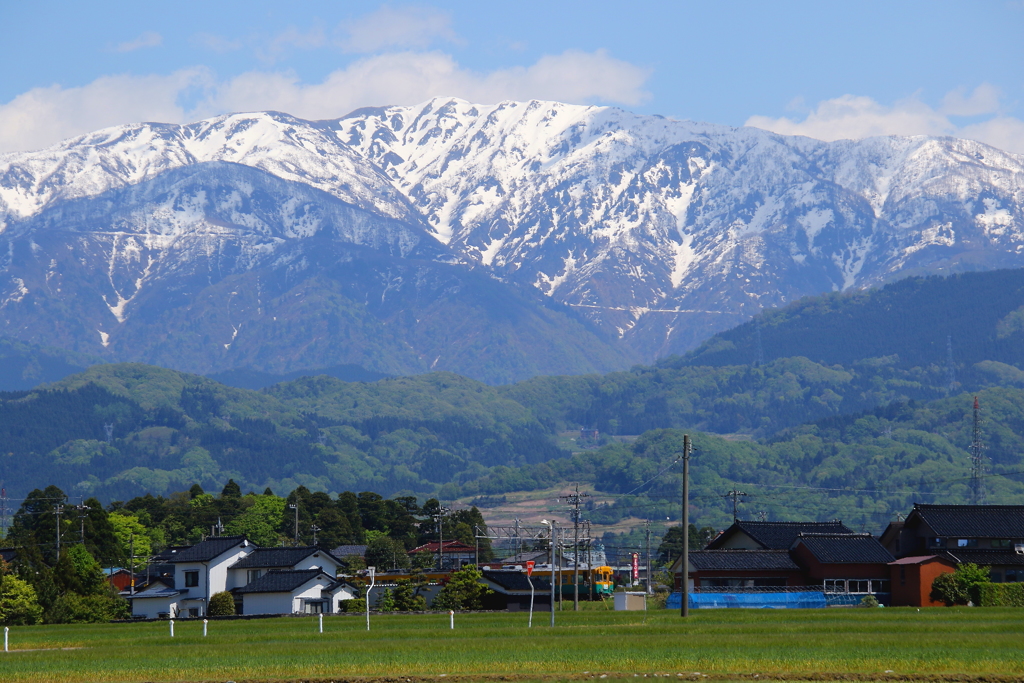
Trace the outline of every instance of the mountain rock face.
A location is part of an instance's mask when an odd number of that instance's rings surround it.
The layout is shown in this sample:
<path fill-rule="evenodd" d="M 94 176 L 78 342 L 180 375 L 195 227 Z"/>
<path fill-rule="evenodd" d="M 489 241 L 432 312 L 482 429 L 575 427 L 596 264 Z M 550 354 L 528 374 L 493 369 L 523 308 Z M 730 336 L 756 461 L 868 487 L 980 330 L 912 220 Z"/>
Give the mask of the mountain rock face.
<path fill-rule="evenodd" d="M 537 102 L 476 105 L 453 99 L 436 99 L 418 106 L 360 110 L 338 120 L 311 122 L 276 113 L 236 114 L 187 125 L 141 124 L 110 128 L 41 151 L 0 157 L 0 334 L 120 361 L 143 361 L 195 372 L 219 372 L 243 366 L 274 373 L 349 363 L 389 375 L 444 368 L 492 382 L 506 382 L 541 373 L 601 372 L 689 349 L 711 334 L 806 295 L 870 286 L 906 275 L 1024 266 L 1024 158 L 966 140 L 920 137 L 833 142 L 638 115 L 612 108 Z"/>

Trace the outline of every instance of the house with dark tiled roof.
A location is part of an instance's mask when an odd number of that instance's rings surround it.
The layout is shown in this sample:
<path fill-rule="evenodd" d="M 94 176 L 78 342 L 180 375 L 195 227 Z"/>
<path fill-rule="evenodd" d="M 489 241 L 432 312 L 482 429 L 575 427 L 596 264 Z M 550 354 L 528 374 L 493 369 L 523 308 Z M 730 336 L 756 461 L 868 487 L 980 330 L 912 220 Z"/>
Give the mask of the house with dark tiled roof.
<path fill-rule="evenodd" d="M 891 592 L 889 563 L 896 560 L 876 538 L 868 534 L 799 533 L 789 553 L 803 568 L 808 584 L 823 586 L 825 593 L 858 595 L 873 594 L 887 594 Z"/>
<path fill-rule="evenodd" d="M 176 551 L 166 559 L 174 568 L 172 588 L 162 581 L 154 584 L 153 590 L 145 590 L 132 597 L 132 614 L 137 617 L 150 618 L 168 617 L 173 618 L 193 617 L 197 618 L 206 616 L 210 597 L 215 593 L 230 590 L 235 587 L 230 567 L 241 559 L 254 551 L 255 547 L 243 536 L 215 536 L 187 548 Z"/>
<path fill-rule="evenodd" d="M 483 570 L 482 582 L 494 592 L 486 600 L 486 608 L 513 611 L 528 611 L 530 607 L 531 588 L 530 580 L 533 584 L 533 611 L 551 612 L 550 592 L 551 588 L 550 580 L 537 577 L 529 578 L 523 570 Z"/>
<path fill-rule="evenodd" d="M 476 548 L 456 540 L 444 540 L 443 548 L 440 552 L 443 556 L 443 568 L 457 568 L 469 564 L 474 564 L 476 560 Z M 407 553 L 411 556 L 424 552 L 428 552 L 434 555 L 436 564 L 439 553 L 439 544 L 436 540 L 412 549 Z"/>
<path fill-rule="evenodd" d="M 290 547 L 258 548 L 232 565 L 228 570 L 234 575 L 232 583 L 237 587 L 245 586 L 272 570 L 306 570 L 317 568 L 332 576 L 336 576 L 342 564 L 341 560 L 331 553 L 316 546 L 307 546 L 303 547 Z"/>
<path fill-rule="evenodd" d="M 334 548 L 330 551 L 333 556 L 347 563 L 349 557 L 357 557 L 361 559 L 365 559 L 366 551 L 368 546 L 364 544 L 360 545 L 352 544 L 347 545 L 341 545 Z"/>
<path fill-rule="evenodd" d="M 739 520 L 706 545 L 707 550 L 727 549 L 740 550 L 789 550 L 800 533 L 817 533 L 850 534 L 854 533 L 838 520 L 826 522 L 778 522 Z"/>
<path fill-rule="evenodd" d="M 888 593 L 890 570 L 887 565 L 895 559 L 869 534 L 857 534 L 839 522 L 760 522 L 739 520 L 713 540 L 703 551 L 690 551 L 687 571 L 690 589 L 694 591 L 769 591 L 806 587 L 833 593 L 852 594 L 856 600 L 865 593 Z M 677 588 L 681 587 L 682 576 L 680 560 L 672 566 Z"/>
<path fill-rule="evenodd" d="M 692 588 L 754 588 L 783 587 L 804 585 L 805 581 L 802 568 L 793 561 L 788 550 L 764 550 L 720 549 L 716 550 L 690 551 L 689 556 L 689 574 Z M 678 559 L 672 570 L 676 578 L 676 588 L 681 588 L 681 574 L 678 570 L 680 561 Z"/>
<path fill-rule="evenodd" d="M 891 523 L 882 535 L 881 541 L 897 558 L 938 556 L 956 565 L 963 563 L 971 563 L 990 567 L 992 582 L 1024 582 L 1024 505 L 950 505 L 916 504 L 904 521 Z"/>
<path fill-rule="evenodd" d="M 242 596 L 243 614 L 283 614 L 304 613 L 308 614 L 329 613 L 333 610 L 330 595 L 325 596 L 325 591 L 336 582 L 336 577 L 316 568 L 299 570 L 270 570 L 245 586 L 235 589 L 234 594 Z"/>

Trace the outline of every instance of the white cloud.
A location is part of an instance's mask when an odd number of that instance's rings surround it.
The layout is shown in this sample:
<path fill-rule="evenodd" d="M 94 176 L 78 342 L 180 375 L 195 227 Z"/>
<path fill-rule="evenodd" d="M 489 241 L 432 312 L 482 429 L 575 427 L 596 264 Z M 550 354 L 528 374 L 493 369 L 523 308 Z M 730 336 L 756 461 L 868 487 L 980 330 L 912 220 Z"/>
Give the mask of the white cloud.
<path fill-rule="evenodd" d="M 304 32 L 293 26 L 289 26 L 283 31 L 272 38 L 266 46 L 257 50 L 257 57 L 268 64 L 276 61 L 290 48 L 296 48 L 306 50 L 319 48 L 327 44 L 322 28 L 316 27 Z"/>
<path fill-rule="evenodd" d="M 200 33 L 193 37 L 193 42 L 201 46 L 218 53 L 225 53 L 235 51 L 242 48 L 242 42 L 239 40 L 231 40 L 219 35 L 204 33 Z"/>
<path fill-rule="evenodd" d="M 987 83 L 981 83 L 968 97 L 964 96 L 966 88 L 959 88 L 946 94 L 941 109 L 943 113 L 954 116 L 973 116 L 996 113 L 1000 107 L 1001 92 L 997 87 Z"/>
<path fill-rule="evenodd" d="M 133 40 L 120 43 L 114 49 L 118 52 L 129 52 L 144 48 L 158 46 L 162 44 L 162 37 L 158 32 L 148 31 L 142 34 Z"/>
<path fill-rule="evenodd" d="M 969 96 L 961 89 L 947 93 L 940 109 L 933 108 L 916 98 L 907 98 L 887 107 L 869 97 L 848 95 L 821 102 L 802 120 L 787 117 L 775 118 L 760 116 L 750 116 L 745 125 L 760 128 L 787 135 L 802 135 L 822 140 L 853 139 L 887 135 L 949 135 L 977 140 L 1011 152 L 1024 153 L 1024 122 L 1015 118 L 995 115 L 986 120 L 959 126 L 949 117 L 968 116 L 975 117 L 999 112 L 1000 94 L 998 89 L 988 84 L 981 84 Z"/>
<path fill-rule="evenodd" d="M 385 54 L 360 60 L 346 68 L 334 71 L 321 84 L 301 84 L 296 76 L 280 73 L 252 72 L 242 75 L 219 87 L 216 97 L 206 104 L 210 112 L 273 109 L 288 112 L 304 118 L 327 118 L 341 115 L 359 107 L 416 103 L 439 95 L 459 97 L 474 102 L 491 103 L 507 99 L 550 99 L 569 102 L 607 101 L 635 105 L 647 99 L 643 86 L 650 72 L 615 58 L 600 50 L 592 53 L 568 51 L 560 55 L 543 57 L 530 67 L 517 67 L 480 74 L 461 68 L 451 56 L 439 52 L 419 53 L 409 52 Z"/>
<path fill-rule="evenodd" d="M 418 103 L 436 96 L 454 96 L 483 104 L 507 100 L 548 99 L 576 103 L 611 102 L 634 106 L 650 98 L 644 87 L 650 71 L 614 58 L 601 49 L 595 52 L 568 51 L 559 55 L 544 56 L 532 65 L 479 73 L 463 68 L 449 55 L 439 52 L 399 52 L 367 57 L 331 73 L 321 83 L 307 84 L 291 73 L 259 71 L 246 73 L 224 82 L 217 82 L 206 69 L 183 70 L 167 76 L 107 76 L 81 87 L 67 88 L 56 86 L 33 89 L 0 106 L 0 152 L 36 149 L 106 126 L 139 121 L 181 122 L 232 111 L 279 110 L 307 119 L 338 117 L 360 107 Z M 185 99 L 198 103 L 189 109 L 181 104 Z"/>
<path fill-rule="evenodd" d="M 33 89 L 0 106 L 0 152 L 37 149 L 53 144 L 63 139 L 109 126 L 132 121 L 178 122 L 183 120 L 186 114 L 178 104 L 179 97 L 191 89 L 208 87 L 212 79 L 205 69 L 191 69 L 176 72 L 168 76 L 105 76 L 83 87 L 63 88 L 57 85 Z"/>
<path fill-rule="evenodd" d="M 433 8 L 408 6 L 398 7 L 384 5 L 376 11 L 341 25 L 339 45 L 344 51 L 352 53 L 373 53 L 385 48 L 428 48 L 435 40 L 454 41 L 458 38 L 451 27 L 451 15 Z"/>

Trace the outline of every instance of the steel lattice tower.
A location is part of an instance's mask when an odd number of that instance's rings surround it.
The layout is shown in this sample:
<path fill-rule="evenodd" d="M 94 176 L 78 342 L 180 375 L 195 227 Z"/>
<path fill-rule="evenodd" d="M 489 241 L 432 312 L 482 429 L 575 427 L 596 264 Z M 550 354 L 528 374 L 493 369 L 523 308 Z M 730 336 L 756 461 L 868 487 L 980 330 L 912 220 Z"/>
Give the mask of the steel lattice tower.
<path fill-rule="evenodd" d="M 983 481 L 984 471 L 984 458 L 982 454 L 983 446 L 981 439 L 981 423 L 979 402 L 977 397 L 975 397 L 973 409 L 973 420 L 972 441 L 970 449 L 972 466 L 971 473 L 971 504 L 980 505 L 985 503 L 985 490 Z"/>

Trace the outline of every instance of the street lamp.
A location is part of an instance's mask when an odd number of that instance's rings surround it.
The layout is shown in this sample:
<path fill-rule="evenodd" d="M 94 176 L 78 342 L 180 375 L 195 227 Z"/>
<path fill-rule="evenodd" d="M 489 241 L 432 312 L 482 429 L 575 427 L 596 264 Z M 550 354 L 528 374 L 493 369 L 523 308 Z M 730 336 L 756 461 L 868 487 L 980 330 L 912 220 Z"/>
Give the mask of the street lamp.
<path fill-rule="evenodd" d="M 370 577 L 370 586 L 367 588 L 365 596 L 366 610 L 366 620 L 367 630 L 370 631 L 370 621 L 369 617 L 370 611 L 370 592 L 371 592 L 375 582 L 375 566 L 366 567 Z"/>
<path fill-rule="evenodd" d="M 556 547 L 556 533 L 554 519 L 550 521 L 545 519 L 540 522 L 549 527 L 550 543 L 550 583 L 551 587 L 550 594 L 550 625 L 554 628 L 555 622 L 555 569 Z"/>

